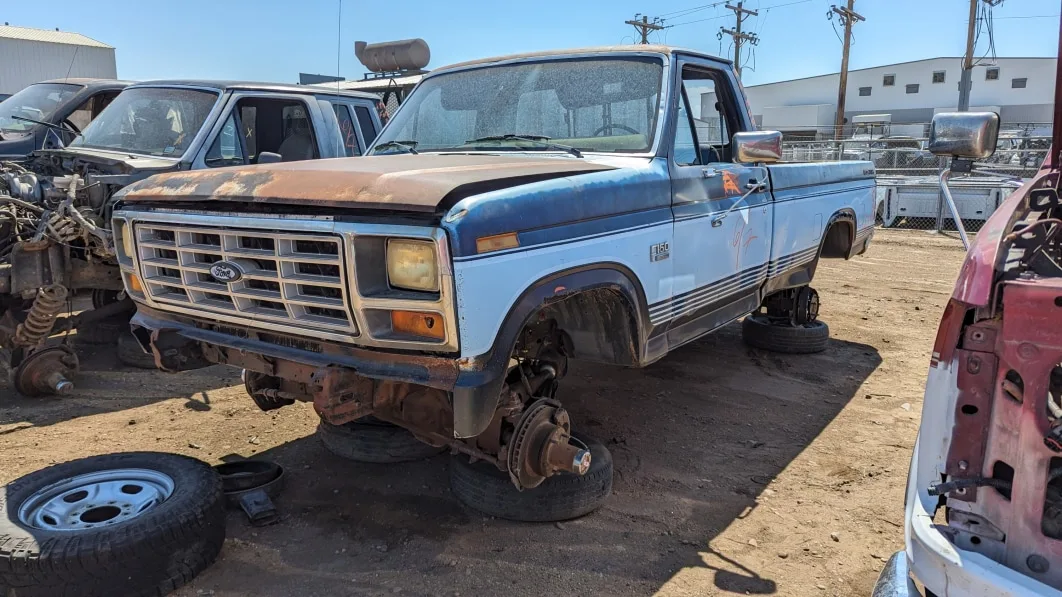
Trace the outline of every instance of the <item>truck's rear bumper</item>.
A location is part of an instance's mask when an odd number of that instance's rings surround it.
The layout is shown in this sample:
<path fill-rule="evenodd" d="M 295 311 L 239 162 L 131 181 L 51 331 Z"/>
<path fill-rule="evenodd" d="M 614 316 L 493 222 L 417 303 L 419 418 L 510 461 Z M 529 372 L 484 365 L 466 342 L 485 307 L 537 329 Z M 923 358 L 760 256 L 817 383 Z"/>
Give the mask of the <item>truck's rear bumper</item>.
<path fill-rule="evenodd" d="M 457 383 L 459 369 L 457 357 L 390 352 L 335 344 L 308 338 L 280 336 L 240 326 L 203 321 L 138 305 L 138 311 L 130 323 L 135 335 L 146 350 L 155 354 L 157 363 L 163 370 L 176 371 L 198 368 L 211 363 L 224 364 L 256 371 L 269 375 L 278 375 L 280 370 L 299 371 L 308 379 L 314 372 L 341 369 L 351 370 L 364 377 L 417 384 L 452 391 Z"/>

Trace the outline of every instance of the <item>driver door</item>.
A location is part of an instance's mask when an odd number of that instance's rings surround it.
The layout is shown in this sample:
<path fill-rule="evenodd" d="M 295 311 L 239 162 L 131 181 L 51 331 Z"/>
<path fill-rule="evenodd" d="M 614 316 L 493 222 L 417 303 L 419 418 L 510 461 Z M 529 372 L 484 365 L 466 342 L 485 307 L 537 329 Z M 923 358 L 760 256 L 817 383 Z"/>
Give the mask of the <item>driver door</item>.
<path fill-rule="evenodd" d="M 669 346 L 674 347 L 700 336 L 758 307 L 760 288 L 766 279 L 769 255 L 772 208 L 765 168 L 733 163 L 730 138 L 733 133 L 751 128 L 735 103 L 739 96 L 729 70 L 716 63 L 691 59 L 680 62 L 672 113 L 676 115 L 674 143 L 669 164 L 672 181 L 672 207 L 674 215 L 674 293 L 668 337 Z"/>

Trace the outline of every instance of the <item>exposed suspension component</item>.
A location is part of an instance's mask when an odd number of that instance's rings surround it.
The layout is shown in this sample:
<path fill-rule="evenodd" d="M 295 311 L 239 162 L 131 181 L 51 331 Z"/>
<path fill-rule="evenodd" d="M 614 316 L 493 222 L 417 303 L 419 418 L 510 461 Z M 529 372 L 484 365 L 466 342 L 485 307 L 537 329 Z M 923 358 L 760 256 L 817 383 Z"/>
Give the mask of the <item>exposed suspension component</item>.
<path fill-rule="evenodd" d="M 25 321 L 18 326 L 15 333 L 14 341 L 17 346 L 29 348 L 37 346 L 50 336 L 54 327 L 57 316 L 61 314 L 66 304 L 68 293 L 64 286 L 55 284 L 43 288 L 39 290 L 27 315 Z"/>

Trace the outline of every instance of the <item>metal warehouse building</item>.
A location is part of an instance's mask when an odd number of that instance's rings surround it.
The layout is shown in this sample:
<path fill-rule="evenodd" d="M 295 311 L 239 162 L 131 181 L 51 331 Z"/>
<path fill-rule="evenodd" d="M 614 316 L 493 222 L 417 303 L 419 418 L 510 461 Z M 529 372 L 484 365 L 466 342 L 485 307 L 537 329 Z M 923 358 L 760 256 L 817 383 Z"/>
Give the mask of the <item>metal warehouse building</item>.
<path fill-rule="evenodd" d="M 849 71 L 845 115 L 850 123 L 871 115 L 888 116 L 893 124 L 929 122 L 935 112 L 956 109 L 962 58 L 942 57 Z M 999 112 L 1003 123 L 1049 123 L 1052 118 L 1054 79 L 1056 58 L 1000 57 L 988 63 L 975 66 L 972 79 L 971 109 L 982 108 Z M 837 100 L 839 73 L 745 87 L 756 122 L 764 128 L 787 131 L 792 138 L 804 132 L 810 135 L 831 138 Z"/>
<path fill-rule="evenodd" d="M 33 83 L 44 80 L 70 77 L 105 78 L 117 78 L 114 47 L 110 46 L 77 33 L 10 26 L 6 23 L 0 27 L 0 94 L 12 94 Z"/>

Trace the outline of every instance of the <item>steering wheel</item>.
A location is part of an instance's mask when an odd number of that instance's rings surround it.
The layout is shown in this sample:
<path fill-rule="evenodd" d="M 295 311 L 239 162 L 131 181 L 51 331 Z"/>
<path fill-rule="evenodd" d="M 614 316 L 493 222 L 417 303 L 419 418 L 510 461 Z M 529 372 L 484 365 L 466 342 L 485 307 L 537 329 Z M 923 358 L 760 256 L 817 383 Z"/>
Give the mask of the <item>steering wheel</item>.
<path fill-rule="evenodd" d="M 592 135 L 593 137 L 602 136 L 601 134 L 612 129 L 620 129 L 634 135 L 640 134 L 639 132 L 628 126 L 621 124 L 612 123 L 604 125 L 596 130 Z"/>

